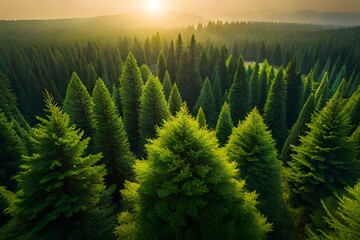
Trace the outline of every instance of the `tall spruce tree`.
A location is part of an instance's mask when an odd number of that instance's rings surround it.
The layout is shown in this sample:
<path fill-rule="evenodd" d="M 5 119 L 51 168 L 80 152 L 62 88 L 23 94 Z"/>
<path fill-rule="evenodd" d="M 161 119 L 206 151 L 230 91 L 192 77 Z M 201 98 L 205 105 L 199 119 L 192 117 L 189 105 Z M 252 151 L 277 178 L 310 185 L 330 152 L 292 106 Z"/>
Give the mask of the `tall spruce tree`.
<path fill-rule="evenodd" d="M 97 165 L 102 154 L 82 156 L 90 139 L 82 139 L 83 133 L 73 125 L 69 125 L 69 116 L 58 107 L 51 96 L 45 92 L 46 118 L 37 117 L 40 123 L 32 132 L 34 155 L 22 157 L 21 170 L 16 176 L 20 191 L 17 193 L 16 200 L 7 211 L 11 213 L 13 219 L 1 230 L 1 239 L 68 239 L 83 238 L 82 231 L 77 225 L 86 221 L 83 217 L 86 213 L 98 205 L 101 195 L 105 188 L 104 181 L 105 170 L 103 165 Z"/>
<path fill-rule="evenodd" d="M 229 94 L 229 103 L 231 114 L 232 119 L 234 124 L 237 124 L 239 120 L 243 120 L 248 112 L 250 111 L 251 105 L 251 88 L 249 80 L 248 80 L 244 63 L 242 57 L 239 57 L 237 65 L 237 69 L 235 75 Z"/>
<path fill-rule="evenodd" d="M 143 93 L 140 99 L 141 103 L 140 103 L 139 126 L 139 132 L 141 139 L 141 146 L 143 147 L 147 140 L 155 137 L 156 131 L 156 127 L 162 125 L 163 121 L 167 119 L 170 115 L 169 108 L 164 96 L 162 87 L 158 77 L 150 77 L 145 85 Z"/>
<path fill-rule="evenodd" d="M 99 78 L 96 82 L 92 97 L 93 104 L 92 109 L 94 121 L 94 141 L 96 149 L 103 153 L 103 157 L 102 162 L 106 164 L 107 172 L 105 179 L 107 186 L 116 185 L 118 189 L 122 188 L 124 181 L 132 176 L 132 166 L 134 158 L 129 148 L 128 140 L 121 117 L 120 118 L 116 107 L 110 95 L 110 94 L 103 81 Z M 116 197 L 118 196 L 115 192 Z"/>
<path fill-rule="evenodd" d="M 166 59 L 162 50 L 159 54 L 157 62 L 157 73 L 156 71 L 158 78 L 159 76 L 159 79 L 163 80 L 165 76 L 166 70 L 167 72 L 167 64 Z"/>
<path fill-rule="evenodd" d="M 203 128 L 207 127 L 207 123 L 205 114 L 202 108 L 203 107 L 200 107 L 197 113 L 196 119 L 200 127 Z"/>
<path fill-rule="evenodd" d="M 285 71 L 285 75 L 284 78 L 286 85 L 287 89 L 286 98 L 286 105 L 287 123 L 287 127 L 289 128 L 293 125 L 296 120 L 298 115 L 301 108 L 302 99 L 303 87 L 296 57 L 294 56 L 290 63 L 288 65 Z"/>
<path fill-rule="evenodd" d="M 128 136 L 131 149 L 135 153 L 139 152 L 139 142 L 138 123 L 140 104 L 140 98 L 142 94 L 143 82 L 136 60 L 133 55 L 129 53 L 126 59 L 124 68 L 123 73 L 120 80 L 120 92 L 122 105 L 124 126 Z"/>
<path fill-rule="evenodd" d="M 360 161 L 355 158 L 355 145 L 348 139 L 349 131 L 348 121 L 349 119 L 348 113 L 344 110 L 344 101 L 342 97 L 345 86 L 345 80 L 340 85 L 338 90 L 331 99 L 321 111 L 316 112 L 311 122 L 308 126 L 310 129 L 305 136 L 300 139 L 301 145 L 294 147 L 295 153 L 289 163 L 288 186 L 289 184 L 290 194 L 293 205 L 300 204 L 308 208 L 310 212 L 317 208 L 321 207 L 320 199 L 330 196 L 334 191 L 338 191 L 349 185 L 353 185 L 360 176 L 359 171 L 360 165 Z"/>
<path fill-rule="evenodd" d="M 233 123 L 232 123 L 229 105 L 228 105 L 226 101 L 222 107 L 217 123 L 216 128 L 216 136 L 219 141 L 220 146 L 224 146 L 228 141 L 230 135 L 231 135 L 233 127 Z"/>
<path fill-rule="evenodd" d="M 77 128 L 78 127 L 84 131 L 84 137 L 88 137 L 92 136 L 93 124 L 91 109 L 91 104 L 92 104 L 90 95 L 81 80 L 78 76 L 76 72 L 74 72 L 69 82 L 66 93 L 65 99 L 63 103 L 63 107 L 65 112 L 69 114 L 71 123 L 76 124 Z"/>
<path fill-rule="evenodd" d="M 219 74 L 218 69 L 216 66 L 213 73 L 212 82 L 212 86 L 215 103 L 216 109 L 216 113 L 220 112 L 221 106 L 222 108 L 222 92 L 220 78 Z"/>
<path fill-rule="evenodd" d="M 239 169 L 238 175 L 240 179 L 245 179 L 245 188 L 250 191 L 256 191 L 259 195 L 259 210 L 267 217 L 269 221 L 275 224 L 275 230 L 274 234 L 278 235 L 284 230 L 280 224 L 284 217 L 285 209 L 284 202 L 282 198 L 282 190 L 281 163 L 278 159 L 275 143 L 267 126 L 266 126 L 262 117 L 255 107 L 247 116 L 233 131 L 228 143 L 225 148 L 230 161 L 236 162 Z"/>
<path fill-rule="evenodd" d="M 315 93 L 315 98 L 317 105 L 316 104 L 317 109 L 321 110 L 325 105 L 328 100 L 329 96 L 329 81 L 327 72 L 326 71 L 322 79 L 321 80 L 320 84 Z"/>
<path fill-rule="evenodd" d="M 260 216 L 255 207 L 256 203 L 254 193 L 248 193 L 243 190 L 243 181 L 235 180 L 236 172 L 235 163 L 230 163 L 223 152 L 218 149 L 216 139 L 213 133 L 204 128 L 200 128 L 198 123 L 183 109 L 174 117 L 170 118 L 158 132 L 159 137 L 151 142 L 147 147 L 148 157 L 142 161 L 138 161 L 135 167 L 136 171 L 136 182 L 128 182 L 122 193 L 128 204 L 128 209 L 119 215 L 119 224 L 115 229 L 118 239 L 203 239 L 264 239 L 269 227 L 264 217 Z"/>
<path fill-rule="evenodd" d="M 175 54 L 177 63 L 179 64 L 182 56 L 183 54 L 183 43 L 182 36 L 179 32 L 175 45 L 176 44 Z"/>
<path fill-rule="evenodd" d="M 175 82 L 171 90 L 168 102 L 169 108 L 171 114 L 174 115 L 178 112 L 183 104 L 183 101 L 181 97 L 178 89 L 176 84 Z"/>
<path fill-rule="evenodd" d="M 214 98 L 213 92 L 209 78 L 206 78 L 197 101 L 194 107 L 193 113 L 195 114 L 199 112 L 200 107 L 202 108 L 209 124 L 212 128 L 215 125 L 217 116 L 216 111 L 215 99 Z"/>
<path fill-rule="evenodd" d="M 167 68 L 170 75 L 172 79 L 171 79 L 174 83 L 176 75 L 177 71 L 177 62 L 175 54 L 175 50 L 173 40 L 171 40 L 169 49 L 168 50 L 167 61 L 166 59 L 167 64 Z"/>
<path fill-rule="evenodd" d="M 266 103 L 264 109 L 264 118 L 266 123 L 269 127 L 276 142 L 277 149 L 281 149 L 286 136 L 286 116 L 287 118 L 286 111 L 286 84 L 284 80 L 283 71 L 281 66 L 276 76 L 272 83 L 271 87 L 268 94 Z"/>
<path fill-rule="evenodd" d="M 170 72 L 166 71 L 162 84 L 163 91 L 165 96 L 165 99 L 168 100 L 169 98 L 172 87 L 172 85 L 169 73 Z"/>
<path fill-rule="evenodd" d="M 252 107 L 256 107 L 255 106 L 259 108 L 260 103 L 261 91 L 261 85 L 259 73 L 259 64 L 257 63 L 255 63 L 252 73 L 250 77 L 251 93 L 252 98 L 251 105 Z"/>

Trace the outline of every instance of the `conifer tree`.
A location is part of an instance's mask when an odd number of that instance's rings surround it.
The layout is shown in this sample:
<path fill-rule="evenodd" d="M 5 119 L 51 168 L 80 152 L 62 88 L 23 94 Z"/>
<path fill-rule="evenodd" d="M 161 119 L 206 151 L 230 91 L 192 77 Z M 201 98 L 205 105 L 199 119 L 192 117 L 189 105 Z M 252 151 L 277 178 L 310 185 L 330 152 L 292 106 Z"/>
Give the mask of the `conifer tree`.
<path fill-rule="evenodd" d="M 14 191 L 16 188 L 16 182 L 12 177 L 18 172 L 20 163 L 21 156 L 26 153 L 25 148 L 26 150 L 24 143 L 14 130 L 11 122 L 9 122 L 4 113 L 0 110 L 0 182 L 2 186 L 6 186 L 10 190 Z"/>
<path fill-rule="evenodd" d="M 158 138 L 152 141 L 147 147 L 148 157 L 136 163 L 136 182 L 127 182 L 122 193 L 128 204 L 128 209 L 119 215 L 119 223 L 115 231 L 119 239 L 210 239 L 264 239 L 265 233 L 269 230 L 269 226 L 255 208 L 256 202 L 256 195 L 243 190 L 243 181 L 235 180 L 236 172 L 235 163 L 230 163 L 223 152 L 218 149 L 216 139 L 213 133 L 204 128 L 200 128 L 198 123 L 183 108 L 175 117 L 171 117 L 158 132 Z"/>
<path fill-rule="evenodd" d="M 289 128 L 293 125 L 296 120 L 298 115 L 301 108 L 303 88 L 302 85 L 301 76 L 298 69 L 298 66 L 296 57 L 294 56 L 290 63 L 288 65 L 285 71 L 284 79 L 286 84 L 287 89 L 286 98 L 286 105 L 287 123 L 287 127 Z"/>
<path fill-rule="evenodd" d="M 175 82 L 171 90 L 168 102 L 170 113 L 174 116 L 180 109 L 183 104 L 183 101 L 181 97 L 178 89 L 176 84 Z"/>
<path fill-rule="evenodd" d="M 157 62 L 157 75 L 161 80 L 164 79 L 165 75 L 165 73 L 167 70 L 167 64 L 166 59 L 163 52 L 161 51 L 159 54 Z"/>
<path fill-rule="evenodd" d="M 133 156 L 129 149 L 128 139 L 124 129 L 124 126 L 122 120 L 110 95 L 110 94 L 103 81 L 99 78 L 96 83 L 93 93 L 92 100 L 93 102 L 92 109 L 94 121 L 94 130 L 95 128 L 94 138 L 95 148 L 103 153 L 103 157 L 102 162 L 105 163 L 107 170 L 107 174 L 105 178 L 107 186 L 116 185 L 118 189 L 122 187 L 125 180 L 131 178 L 132 172 Z"/>
<path fill-rule="evenodd" d="M 220 146 L 224 146 L 228 141 L 229 137 L 230 136 L 232 132 L 233 126 L 231 118 L 230 110 L 229 105 L 225 102 L 222 107 L 217 123 L 216 128 L 216 136 L 219 141 Z"/>
<path fill-rule="evenodd" d="M 351 127 L 351 130 L 353 130 L 360 122 L 360 84 L 357 89 L 351 96 L 347 102 L 345 106 L 345 111 L 347 111 L 349 115 L 349 123 Z"/>
<path fill-rule="evenodd" d="M 250 111 L 251 105 L 251 87 L 247 77 L 244 63 L 242 57 L 239 57 L 237 65 L 237 68 L 233 82 L 229 92 L 229 103 L 231 115 L 234 124 L 237 124 L 239 120 L 243 120 L 248 112 Z"/>
<path fill-rule="evenodd" d="M 302 105 L 302 107 L 304 103 L 305 103 L 312 92 L 313 84 L 313 71 L 310 71 L 310 72 L 306 78 L 304 80 L 304 88 L 302 96 L 303 101 Z"/>
<path fill-rule="evenodd" d="M 203 128 L 207 127 L 207 123 L 205 114 L 202 108 L 203 107 L 200 107 L 197 114 L 196 119 L 199 124 L 200 127 Z"/>
<path fill-rule="evenodd" d="M 239 169 L 238 175 L 240 179 L 245 179 L 245 188 L 250 191 L 256 191 L 259 195 L 259 210 L 267 217 L 269 221 L 275 224 L 275 234 L 278 234 L 285 229 L 281 229 L 280 223 L 284 215 L 284 202 L 282 198 L 281 175 L 281 163 L 278 159 L 274 141 L 272 138 L 271 133 L 257 109 L 255 107 L 247 116 L 233 131 L 226 146 L 226 151 L 230 161 L 235 161 Z"/>
<path fill-rule="evenodd" d="M 175 50 L 173 40 L 171 40 L 169 50 L 168 48 L 168 53 L 166 63 L 167 61 L 167 67 L 169 74 L 170 75 L 172 79 L 171 79 L 174 83 L 177 71 L 177 62 L 175 54 Z"/>
<path fill-rule="evenodd" d="M 168 100 L 169 98 L 172 87 L 172 85 L 169 73 L 170 72 L 166 71 L 165 74 L 162 84 L 163 91 L 165 96 L 165 99 Z"/>
<path fill-rule="evenodd" d="M 355 144 L 348 140 L 349 131 L 348 120 L 348 113 L 344 111 L 344 101 L 342 98 L 345 86 L 345 80 L 340 85 L 337 92 L 320 112 L 316 112 L 308 126 L 310 129 L 305 136 L 300 139 L 301 145 L 294 147 L 295 153 L 289 163 L 288 183 L 290 191 L 290 195 L 293 205 L 297 204 L 301 204 L 306 207 L 311 211 L 321 206 L 320 199 L 330 196 L 334 191 L 338 191 L 349 185 L 353 185 L 360 176 L 359 171 L 360 161 L 355 158 Z"/>
<path fill-rule="evenodd" d="M 175 54 L 177 63 L 179 64 L 183 53 L 183 42 L 181 34 L 179 32 L 176 42 L 176 47 Z"/>
<path fill-rule="evenodd" d="M 329 96 L 329 81 L 327 72 L 325 72 L 325 73 L 320 83 L 320 84 L 315 93 L 315 99 L 317 106 L 316 104 L 317 109 L 321 110 L 325 105 L 328 100 Z"/>
<path fill-rule="evenodd" d="M 260 112 L 263 112 L 264 106 L 266 102 L 267 94 L 267 68 L 269 64 L 268 63 L 266 59 L 265 59 L 259 71 L 259 86 L 260 84 L 259 91 L 259 104 L 258 108 Z"/>
<path fill-rule="evenodd" d="M 150 77 L 145 85 L 143 93 L 140 99 L 141 103 L 140 103 L 139 126 L 139 132 L 141 140 L 141 146 L 143 147 L 146 142 L 146 140 L 155 137 L 156 131 L 156 127 L 162 125 L 163 121 L 167 119 L 170 115 L 169 108 L 164 96 L 162 87 L 158 77 Z"/>
<path fill-rule="evenodd" d="M 292 153 L 292 145 L 297 146 L 299 142 L 300 136 L 302 136 L 308 129 L 306 125 L 307 124 L 309 123 L 311 119 L 311 115 L 312 115 L 316 108 L 316 104 L 315 99 L 313 94 L 311 94 L 308 98 L 301 111 L 296 122 L 295 123 L 292 127 L 286 139 L 282 148 L 281 155 L 281 160 L 285 163 L 286 163 L 290 160 L 290 156 Z"/>
<path fill-rule="evenodd" d="M 216 109 L 216 113 L 220 112 L 220 111 L 222 104 L 223 100 L 222 99 L 222 92 L 220 79 L 219 74 L 217 67 L 216 66 L 213 73 L 212 82 L 212 86 L 214 98 Z"/>
<path fill-rule="evenodd" d="M 264 109 L 264 118 L 266 123 L 269 127 L 275 140 L 276 140 L 276 145 L 278 149 L 282 149 L 281 148 L 286 136 L 286 93 L 286 87 L 284 79 L 283 72 L 281 66 L 276 76 L 272 83 L 271 87 L 268 94 L 266 103 Z"/>
<path fill-rule="evenodd" d="M 331 86 L 330 93 L 332 95 L 334 94 L 338 87 L 340 83 L 346 76 L 346 65 L 344 65 L 338 73 L 335 79 L 335 80 Z"/>
<path fill-rule="evenodd" d="M 259 73 L 259 66 L 256 62 L 253 68 L 253 71 L 250 77 L 251 91 L 252 91 L 251 94 L 252 98 L 251 105 L 253 107 L 259 107 L 260 103 L 261 91 L 261 85 Z"/>
<path fill-rule="evenodd" d="M 45 92 L 46 118 L 37 117 L 40 123 L 32 132 L 34 155 L 22 157 L 21 165 L 21 171 L 15 176 L 20 190 L 16 195 L 16 199 L 8 210 L 14 218 L 1 230 L 1 239 L 67 239 L 82 238 L 82 230 L 76 226 L 80 223 L 87 220 L 82 217 L 99 203 L 100 197 L 105 188 L 103 180 L 105 174 L 104 165 L 96 165 L 101 158 L 101 154 L 83 156 L 90 138 L 82 139 L 83 133 L 74 125 L 70 125 L 69 116 L 58 107 L 51 96 Z"/>
<path fill-rule="evenodd" d="M 150 75 L 152 76 L 152 73 L 148 66 L 149 65 L 143 64 L 142 64 L 139 69 L 141 74 L 141 78 L 142 78 L 144 83 L 146 83 L 146 82 Z"/>
<path fill-rule="evenodd" d="M 120 82 L 121 86 L 120 91 L 122 105 L 124 126 L 129 139 L 130 146 L 132 151 L 136 153 L 139 151 L 139 144 L 138 123 L 140 103 L 140 98 L 142 94 L 143 82 L 136 60 L 130 52 L 128 56 L 127 56 L 123 72 Z"/>
<path fill-rule="evenodd" d="M 201 90 L 200 94 L 194 108 L 193 113 L 198 113 L 200 107 L 202 108 L 209 124 L 211 127 L 215 125 L 216 121 L 216 107 L 213 92 L 209 78 L 206 78 Z"/>
<path fill-rule="evenodd" d="M 84 131 L 84 137 L 90 137 L 92 134 L 93 126 L 91 108 L 91 104 L 92 104 L 90 95 L 81 80 L 78 76 L 76 72 L 74 72 L 69 82 L 66 93 L 65 99 L 63 103 L 63 107 L 65 112 L 69 114 L 71 123 L 75 124 L 76 126 Z"/>

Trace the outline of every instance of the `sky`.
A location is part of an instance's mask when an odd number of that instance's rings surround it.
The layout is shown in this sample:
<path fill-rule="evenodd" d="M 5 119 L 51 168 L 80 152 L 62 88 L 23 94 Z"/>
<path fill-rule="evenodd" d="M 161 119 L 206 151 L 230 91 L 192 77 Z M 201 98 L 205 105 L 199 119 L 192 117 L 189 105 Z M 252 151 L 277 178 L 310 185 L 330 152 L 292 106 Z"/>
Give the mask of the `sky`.
<path fill-rule="evenodd" d="M 161 2 L 162 9 L 167 9 L 194 14 L 206 17 L 212 17 L 233 16 L 237 14 L 252 13 L 259 13 L 264 12 L 269 13 L 290 12 L 304 10 L 311 10 L 327 12 L 360 12 L 360 0 L 156 0 Z M 132 11 L 134 9 L 147 9 L 148 0 L 0 0 L 0 19 L 47 19 L 70 18 L 87 17 L 118 14 Z"/>

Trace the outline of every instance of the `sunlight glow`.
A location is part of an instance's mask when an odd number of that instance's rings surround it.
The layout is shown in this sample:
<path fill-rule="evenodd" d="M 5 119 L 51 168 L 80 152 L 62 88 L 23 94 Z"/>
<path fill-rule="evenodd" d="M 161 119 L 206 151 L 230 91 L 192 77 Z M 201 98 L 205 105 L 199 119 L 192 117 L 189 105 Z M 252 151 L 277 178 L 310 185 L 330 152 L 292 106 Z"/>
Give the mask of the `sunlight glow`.
<path fill-rule="evenodd" d="M 158 0 L 148 0 L 147 3 L 148 10 L 152 12 L 157 12 L 161 10 L 162 6 L 160 1 Z"/>

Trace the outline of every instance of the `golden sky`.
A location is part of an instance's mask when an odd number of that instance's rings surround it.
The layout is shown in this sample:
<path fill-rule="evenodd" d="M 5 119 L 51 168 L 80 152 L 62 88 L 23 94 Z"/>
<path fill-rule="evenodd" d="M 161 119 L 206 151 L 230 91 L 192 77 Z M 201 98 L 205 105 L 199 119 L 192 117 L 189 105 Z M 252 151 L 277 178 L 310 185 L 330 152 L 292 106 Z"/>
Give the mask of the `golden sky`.
<path fill-rule="evenodd" d="M 284 12 L 304 10 L 328 11 L 341 11 L 360 12 L 360 0 L 166 0 L 159 0 L 162 6 L 176 11 L 190 13 L 202 16 L 210 17 L 233 16 L 240 13 L 263 12 L 271 13 L 272 12 Z M 133 9 L 146 9 L 148 0 L 0 0 L 0 19 L 44 19 L 65 18 L 84 17 L 117 14 L 131 11 Z"/>

